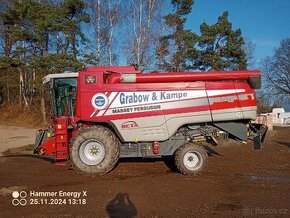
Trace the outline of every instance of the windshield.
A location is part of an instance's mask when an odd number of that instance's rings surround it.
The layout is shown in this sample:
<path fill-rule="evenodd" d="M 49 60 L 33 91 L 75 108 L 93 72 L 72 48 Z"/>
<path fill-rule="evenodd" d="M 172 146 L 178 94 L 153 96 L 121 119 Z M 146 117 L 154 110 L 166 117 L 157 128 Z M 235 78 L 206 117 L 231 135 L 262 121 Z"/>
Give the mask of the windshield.
<path fill-rule="evenodd" d="M 53 81 L 51 89 L 52 102 L 53 110 L 53 114 L 56 116 L 73 116 L 75 115 L 76 103 L 76 96 L 77 82 L 77 78 L 54 78 Z"/>

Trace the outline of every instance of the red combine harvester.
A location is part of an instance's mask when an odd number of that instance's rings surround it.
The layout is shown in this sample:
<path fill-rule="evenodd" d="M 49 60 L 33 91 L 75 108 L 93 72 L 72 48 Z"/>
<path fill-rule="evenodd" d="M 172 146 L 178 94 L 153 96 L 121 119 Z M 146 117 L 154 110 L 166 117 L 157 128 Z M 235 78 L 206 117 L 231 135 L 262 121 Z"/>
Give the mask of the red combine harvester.
<path fill-rule="evenodd" d="M 97 174 L 102 175 L 107 173 L 115 167 L 119 159 L 124 157 L 163 158 L 167 164 L 184 174 L 196 174 L 202 171 L 207 163 L 207 151 L 202 145 L 201 141 L 217 145 L 220 138 L 231 138 L 245 143 L 249 140 L 254 140 L 254 148 L 260 148 L 267 130 L 267 126 L 251 123 L 256 117 L 256 98 L 254 90 L 260 87 L 261 71 L 231 71 L 156 73 L 141 73 L 131 66 L 115 67 L 88 67 L 86 71 L 75 73 L 52 74 L 45 77 L 44 83 L 50 83 L 50 90 L 53 117 L 49 128 L 45 130 L 39 130 L 37 134 L 34 152 L 39 155 L 52 156 L 58 162 L 68 162 L 73 168 L 82 173 L 92 175 Z"/>

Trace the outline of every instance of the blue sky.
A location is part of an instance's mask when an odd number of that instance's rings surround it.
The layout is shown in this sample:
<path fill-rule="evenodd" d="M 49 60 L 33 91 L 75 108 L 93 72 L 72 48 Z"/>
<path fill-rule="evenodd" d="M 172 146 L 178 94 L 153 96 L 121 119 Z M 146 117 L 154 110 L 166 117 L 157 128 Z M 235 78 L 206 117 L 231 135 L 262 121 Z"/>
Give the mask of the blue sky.
<path fill-rule="evenodd" d="M 279 46 L 280 41 L 285 38 L 290 37 L 290 0 L 196 0 L 191 13 L 188 17 L 186 27 L 193 30 L 195 32 L 199 33 L 199 27 L 201 23 L 205 21 L 209 24 L 212 24 L 216 22 L 218 17 L 225 11 L 229 11 L 229 19 L 232 23 L 234 28 L 240 28 L 244 37 L 254 43 L 256 47 L 255 52 L 256 63 L 259 63 L 260 59 L 273 54 L 273 49 Z"/>

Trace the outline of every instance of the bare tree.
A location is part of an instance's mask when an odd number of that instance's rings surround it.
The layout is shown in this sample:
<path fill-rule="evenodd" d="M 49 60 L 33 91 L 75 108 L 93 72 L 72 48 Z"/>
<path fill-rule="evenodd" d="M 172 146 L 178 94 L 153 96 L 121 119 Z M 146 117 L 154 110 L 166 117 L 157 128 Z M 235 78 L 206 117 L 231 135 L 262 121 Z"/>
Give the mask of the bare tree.
<path fill-rule="evenodd" d="M 254 68 L 256 63 L 254 53 L 255 53 L 255 49 L 256 45 L 250 40 L 249 39 L 245 39 L 245 42 L 243 46 L 243 50 L 244 50 L 246 54 L 247 64 L 248 69 L 252 69 Z"/>
<path fill-rule="evenodd" d="M 102 5 L 100 0 L 89 0 L 91 1 L 87 1 L 87 6 L 90 12 L 90 19 L 92 24 L 94 37 L 93 37 L 95 41 L 91 41 L 92 45 L 96 51 L 96 64 L 99 65 L 101 64 L 101 22 L 102 24 L 101 17 L 101 13 Z"/>
<path fill-rule="evenodd" d="M 162 32 L 162 9 L 163 1 L 151 0 L 132 0 L 126 4 L 126 8 L 129 8 L 126 19 L 128 24 L 127 29 L 127 36 L 126 41 L 130 44 L 126 44 L 125 48 L 127 56 L 127 62 L 135 65 L 142 70 L 149 69 L 152 67 L 152 63 L 154 59 L 158 40 Z"/>
<path fill-rule="evenodd" d="M 265 78 L 266 83 L 266 88 L 271 95 L 273 101 L 279 100 L 290 100 L 290 38 L 286 38 L 280 42 L 280 46 L 274 51 L 274 55 L 271 57 L 267 57 L 263 59 L 261 64 Z M 275 98 L 272 97 L 275 96 Z"/>
<path fill-rule="evenodd" d="M 121 4 L 121 0 L 112 0 L 104 1 L 96 0 L 88 1 L 88 7 L 90 11 L 91 19 L 92 24 L 93 28 L 95 42 L 92 42 L 92 44 L 95 48 L 96 52 L 96 61 L 97 65 L 111 65 L 115 64 L 116 56 L 115 58 L 118 48 L 117 43 L 115 40 L 115 35 L 118 28 L 122 21 L 120 14 L 121 14 L 121 10 L 120 6 Z"/>
<path fill-rule="evenodd" d="M 86 1 L 91 15 L 91 20 L 93 28 L 94 40 L 92 43 L 93 50 L 97 57 L 95 57 L 97 65 L 116 65 L 119 58 L 124 62 L 126 58 L 128 64 L 134 64 L 142 70 L 147 69 L 153 69 L 156 47 L 157 47 L 158 39 L 162 32 L 162 10 L 163 0 L 132 0 L 128 1 L 114 0 L 103 1 L 97 0 Z M 123 56 L 121 55 L 121 51 L 125 51 Z"/>
<path fill-rule="evenodd" d="M 101 19 L 101 14 L 100 12 L 101 8 L 100 4 L 100 0 L 97 0 L 96 3 L 97 19 L 97 32 L 96 30 L 97 38 L 97 60 L 98 64 L 100 64 L 101 58 L 100 43 L 100 39 L 101 23 L 100 25 Z"/>
<path fill-rule="evenodd" d="M 115 0 L 113 3 L 112 0 L 108 0 L 108 11 L 107 15 L 108 19 L 108 57 L 108 63 L 110 66 L 113 65 L 114 58 L 113 57 L 113 48 L 114 32 L 117 26 L 117 25 L 121 23 L 120 14 L 120 0 Z"/>
<path fill-rule="evenodd" d="M 118 50 L 118 43 L 116 39 L 116 32 L 120 26 L 122 22 L 121 9 L 121 0 L 109 0 L 103 5 L 102 6 L 102 17 L 103 22 L 101 38 L 103 52 L 102 53 L 104 58 L 103 59 L 103 63 L 110 66 L 116 64 L 117 61 L 116 54 Z"/>

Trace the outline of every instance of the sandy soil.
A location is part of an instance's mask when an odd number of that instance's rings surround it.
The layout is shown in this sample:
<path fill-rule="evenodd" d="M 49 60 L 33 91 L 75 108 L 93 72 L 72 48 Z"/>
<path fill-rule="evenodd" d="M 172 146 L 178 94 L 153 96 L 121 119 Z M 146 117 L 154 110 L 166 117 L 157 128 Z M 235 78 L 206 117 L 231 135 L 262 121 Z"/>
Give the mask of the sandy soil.
<path fill-rule="evenodd" d="M 4 154 L 0 159 L 0 217 L 137 217 L 240 217 L 244 216 L 249 217 L 290 217 L 290 128 L 282 128 L 269 133 L 262 150 L 253 150 L 251 144 L 246 145 L 240 144 L 227 144 L 215 148 L 217 153 L 209 158 L 208 168 L 200 175 L 195 177 L 185 176 L 169 171 L 162 161 L 132 162 L 123 160 L 114 171 L 105 176 L 91 177 L 80 175 L 75 171 L 52 164 L 49 160 L 39 158 L 20 149 L 12 149 Z M 60 191 L 71 192 L 80 192 L 81 198 L 65 197 L 60 197 Z M 9 138 L 13 137 L 10 129 L 2 126 L 1 133 L 1 146 L 4 141 L 2 136 Z M 56 192 L 56 197 L 41 197 L 31 196 L 37 192 Z M 26 144 L 22 138 L 14 138 L 12 145 Z M 13 202 L 18 203 L 22 195 L 24 206 L 11 204 L 14 198 L 18 200 Z M 20 136 L 24 136 L 25 129 L 20 128 L 18 132 Z M 82 195 L 84 190 L 86 195 Z M 15 191 L 18 191 L 19 197 Z"/>

